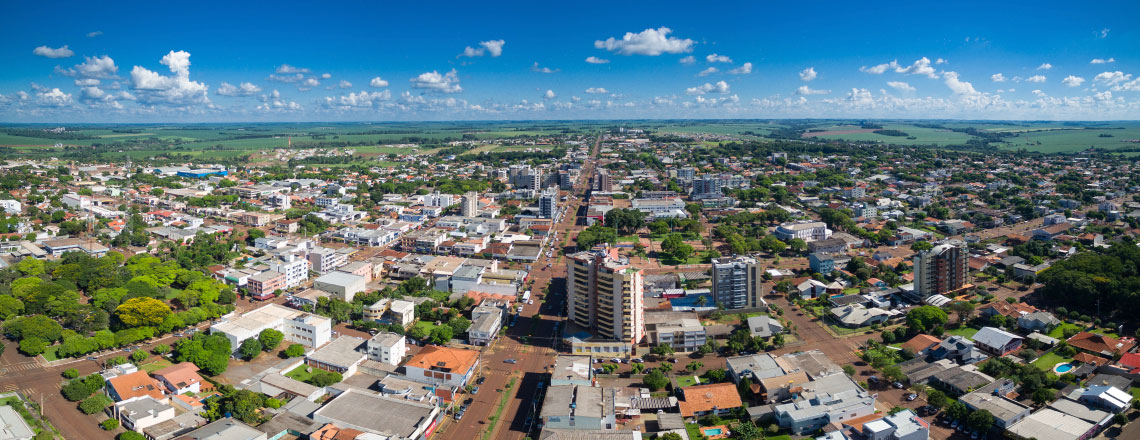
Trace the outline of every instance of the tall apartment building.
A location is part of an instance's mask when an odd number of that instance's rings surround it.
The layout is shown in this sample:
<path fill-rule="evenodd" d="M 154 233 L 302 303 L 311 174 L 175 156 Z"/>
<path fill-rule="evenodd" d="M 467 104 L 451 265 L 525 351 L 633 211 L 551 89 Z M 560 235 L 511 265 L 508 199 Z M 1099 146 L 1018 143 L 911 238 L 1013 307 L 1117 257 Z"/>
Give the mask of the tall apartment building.
<path fill-rule="evenodd" d="M 700 198 L 719 197 L 722 195 L 721 191 L 722 181 L 716 177 L 707 176 L 693 180 L 692 198 Z"/>
<path fill-rule="evenodd" d="M 599 192 L 613 192 L 613 187 L 612 178 L 607 170 L 599 170 L 594 177 L 593 189 Z"/>
<path fill-rule="evenodd" d="M 468 192 L 463 196 L 461 208 L 461 215 L 465 217 L 474 217 L 478 215 L 478 195 L 474 192 Z"/>
<path fill-rule="evenodd" d="M 914 285 L 917 295 L 922 298 L 932 295 L 956 291 L 966 286 L 969 268 L 968 263 L 969 258 L 967 245 L 960 241 L 950 241 L 936 246 L 932 249 L 918 253 L 913 259 L 914 267 Z"/>
<path fill-rule="evenodd" d="M 292 288 L 297 286 L 308 279 L 311 262 L 308 260 L 296 254 L 286 254 L 280 256 L 270 263 L 270 269 L 285 275 L 285 288 Z"/>
<path fill-rule="evenodd" d="M 644 305 L 643 300 L 644 288 L 642 274 L 639 270 L 629 265 L 628 260 L 619 259 L 616 249 L 583 251 L 571 256 L 568 263 L 568 307 L 570 319 L 578 326 L 589 331 L 595 337 L 638 344 L 644 336 Z"/>
<path fill-rule="evenodd" d="M 766 303 L 763 299 L 763 270 L 755 259 L 748 257 L 726 257 L 713 259 L 712 263 L 712 294 L 717 305 L 726 309 L 766 307 Z"/>
<path fill-rule="evenodd" d="M 556 207 L 557 193 L 553 191 L 544 191 L 538 200 L 539 212 L 538 218 L 546 218 L 550 219 L 554 218 L 554 214 Z"/>
<path fill-rule="evenodd" d="M 308 255 L 308 260 L 310 261 L 312 270 L 324 274 L 332 271 L 347 264 L 347 254 L 339 252 L 335 249 L 320 247 L 315 247 Z"/>

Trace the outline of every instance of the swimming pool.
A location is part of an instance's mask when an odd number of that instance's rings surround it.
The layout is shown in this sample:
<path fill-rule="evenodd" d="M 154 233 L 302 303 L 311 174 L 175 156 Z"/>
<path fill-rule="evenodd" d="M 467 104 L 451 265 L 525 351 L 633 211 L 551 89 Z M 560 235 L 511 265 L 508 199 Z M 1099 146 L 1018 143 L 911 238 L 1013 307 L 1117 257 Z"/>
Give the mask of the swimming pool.
<path fill-rule="evenodd" d="M 1063 374 L 1068 372 L 1074 368 L 1072 364 L 1068 363 L 1060 363 L 1054 367 L 1054 372 L 1059 374 Z"/>
<path fill-rule="evenodd" d="M 703 430 L 703 433 L 708 436 L 712 436 L 721 435 L 723 431 L 722 428 L 717 427 L 719 428 L 708 428 Z"/>

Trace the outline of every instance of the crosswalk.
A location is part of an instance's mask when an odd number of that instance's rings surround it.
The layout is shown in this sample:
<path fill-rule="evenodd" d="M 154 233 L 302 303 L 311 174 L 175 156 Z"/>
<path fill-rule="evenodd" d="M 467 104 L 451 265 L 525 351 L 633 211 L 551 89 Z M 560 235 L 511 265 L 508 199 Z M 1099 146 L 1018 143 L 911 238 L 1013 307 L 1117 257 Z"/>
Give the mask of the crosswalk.
<path fill-rule="evenodd" d="M 25 396 L 39 396 L 41 392 L 40 390 L 32 388 L 21 388 L 18 384 L 12 383 L 8 383 L 6 384 L 0 384 L 0 394 L 15 393 L 17 392 Z M 59 388 L 58 384 L 55 388 Z"/>
<path fill-rule="evenodd" d="M 14 364 L 0 365 L 0 375 L 4 375 L 43 368 L 38 362 L 24 362 Z"/>

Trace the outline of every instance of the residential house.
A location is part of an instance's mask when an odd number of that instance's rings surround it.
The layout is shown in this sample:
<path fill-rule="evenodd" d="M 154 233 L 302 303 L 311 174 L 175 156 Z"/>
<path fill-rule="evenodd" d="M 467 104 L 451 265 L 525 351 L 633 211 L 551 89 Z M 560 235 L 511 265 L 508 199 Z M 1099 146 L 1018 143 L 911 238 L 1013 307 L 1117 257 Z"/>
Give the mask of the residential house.
<path fill-rule="evenodd" d="M 1016 335 L 994 327 L 984 327 L 973 336 L 975 346 L 985 352 L 995 356 L 1004 356 L 1021 348 L 1023 338 Z"/>
<path fill-rule="evenodd" d="M 1018 317 L 1018 326 L 1024 331 L 1028 333 L 1037 332 L 1044 334 L 1049 332 L 1055 327 L 1060 324 L 1060 320 L 1050 313 L 1042 311 L 1039 311 Z"/>
<path fill-rule="evenodd" d="M 683 400 L 678 403 L 682 417 L 692 420 L 711 414 L 722 416 L 729 414 L 733 409 L 741 407 L 743 404 L 735 386 L 730 383 L 718 383 L 685 387 L 681 388 Z"/>
<path fill-rule="evenodd" d="M 1126 353 L 1131 351 L 1136 345 L 1135 339 L 1128 337 L 1123 337 L 1118 339 L 1097 333 L 1081 332 L 1067 339 L 1068 344 L 1080 350 L 1091 354 L 1104 356 L 1113 357 L 1115 353 Z"/>
<path fill-rule="evenodd" d="M 202 392 L 203 380 L 201 376 L 196 372 L 200 369 L 196 365 L 190 362 L 183 362 L 178 364 L 155 371 L 154 374 L 155 379 L 161 381 L 166 388 L 171 394 L 198 393 Z M 212 388 L 209 383 L 205 383 L 208 388 Z"/>

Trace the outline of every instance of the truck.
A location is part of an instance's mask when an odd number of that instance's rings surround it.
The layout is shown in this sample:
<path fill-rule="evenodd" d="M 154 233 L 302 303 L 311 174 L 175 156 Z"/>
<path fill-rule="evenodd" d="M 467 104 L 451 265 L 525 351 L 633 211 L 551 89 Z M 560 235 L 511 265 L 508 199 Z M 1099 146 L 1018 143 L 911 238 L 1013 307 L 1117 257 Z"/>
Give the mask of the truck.
<path fill-rule="evenodd" d="M 521 301 L 523 303 L 527 302 L 529 300 L 531 295 L 531 291 L 527 290 L 522 294 Z"/>

